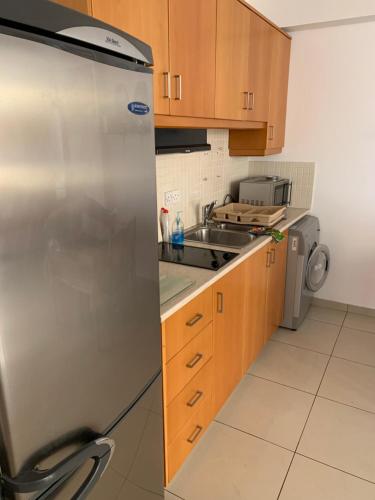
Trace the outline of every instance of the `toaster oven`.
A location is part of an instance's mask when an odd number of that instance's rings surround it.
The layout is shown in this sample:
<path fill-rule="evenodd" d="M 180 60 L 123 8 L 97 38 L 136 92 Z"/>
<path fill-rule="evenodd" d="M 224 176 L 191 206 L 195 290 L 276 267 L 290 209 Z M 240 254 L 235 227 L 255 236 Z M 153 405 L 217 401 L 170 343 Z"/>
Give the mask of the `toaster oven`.
<path fill-rule="evenodd" d="M 246 179 L 240 182 L 239 193 L 239 202 L 259 206 L 277 206 L 290 205 L 292 190 L 292 183 L 287 179 L 276 176 L 254 176 Z"/>

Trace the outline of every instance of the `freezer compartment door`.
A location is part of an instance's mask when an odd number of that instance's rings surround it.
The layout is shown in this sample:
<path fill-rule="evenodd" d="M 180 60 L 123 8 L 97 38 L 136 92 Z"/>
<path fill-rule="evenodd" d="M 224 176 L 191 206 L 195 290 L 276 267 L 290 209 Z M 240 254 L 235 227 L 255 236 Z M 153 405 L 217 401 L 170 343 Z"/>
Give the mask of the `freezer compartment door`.
<path fill-rule="evenodd" d="M 88 429 L 100 436 L 134 401 L 160 369 L 161 360 L 156 210 L 156 188 L 152 109 L 152 76 L 146 68 L 128 69 L 129 64 L 111 56 L 104 62 L 98 62 L 104 55 L 32 34 L 21 33 L 4 27 L 0 29 L 0 63 L 4 69 L 0 84 L 0 113 L 2 124 L 0 138 L 0 400 L 3 472 L 14 478 L 31 463 L 41 450 L 57 448 L 65 436 Z M 108 63 L 116 59 L 116 67 Z"/>

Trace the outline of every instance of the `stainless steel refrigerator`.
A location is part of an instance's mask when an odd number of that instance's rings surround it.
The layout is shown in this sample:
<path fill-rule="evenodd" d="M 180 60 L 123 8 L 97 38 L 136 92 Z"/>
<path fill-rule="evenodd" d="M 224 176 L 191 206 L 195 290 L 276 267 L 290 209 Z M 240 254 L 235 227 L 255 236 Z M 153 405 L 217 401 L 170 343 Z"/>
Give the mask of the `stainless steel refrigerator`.
<path fill-rule="evenodd" d="M 161 363 L 153 112 L 152 107 L 152 54 L 148 46 L 130 36 L 93 19 L 44 0 L 1 0 L 0 5 L 0 395 L 0 424 L 1 498 L 30 498 L 152 500 L 163 496 L 162 412 L 160 370 Z"/>

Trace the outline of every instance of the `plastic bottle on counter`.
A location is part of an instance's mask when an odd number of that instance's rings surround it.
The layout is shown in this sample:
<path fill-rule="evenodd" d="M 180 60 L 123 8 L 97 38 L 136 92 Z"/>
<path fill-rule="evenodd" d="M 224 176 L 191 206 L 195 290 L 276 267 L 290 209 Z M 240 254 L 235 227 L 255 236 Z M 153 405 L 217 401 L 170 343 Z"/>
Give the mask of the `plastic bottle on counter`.
<path fill-rule="evenodd" d="M 181 216 L 182 212 L 180 211 L 179 211 L 173 223 L 172 230 L 172 239 L 171 237 L 172 244 L 178 244 L 182 245 L 184 242 L 184 225 Z"/>
<path fill-rule="evenodd" d="M 169 219 L 169 211 L 165 208 L 161 208 L 160 215 L 160 224 L 162 237 L 162 241 L 168 243 L 170 240 Z"/>

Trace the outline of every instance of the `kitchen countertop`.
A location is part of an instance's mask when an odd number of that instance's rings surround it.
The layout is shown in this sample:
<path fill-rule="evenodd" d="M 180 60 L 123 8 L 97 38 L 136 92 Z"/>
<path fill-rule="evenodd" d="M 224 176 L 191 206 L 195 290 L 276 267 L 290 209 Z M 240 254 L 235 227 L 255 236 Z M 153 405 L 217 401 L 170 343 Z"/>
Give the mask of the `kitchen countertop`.
<path fill-rule="evenodd" d="M 159 275 L 181 276 L 189 279 L 194 282 L 190 287 L 183 291 L 173 298 L 161 305 L 161 323 L 202 292 L 224 276 L 245 260 L 251 255 L 270 242 L 272 238 L 269 236 L 261 236 L 241 249 L 225 248 L 221 246 L 206 245 L 202 243 L 189 242 L 185 242 L 185 245 L 203 247 L 222 250 L 227 250 L 239 254 L 232 261 L 217 271 L 208 270 L 189 266 L 164 262 L 159 262 Z M 284 231 L 304 216 L 309 213 L 309 209 L 287 208 L 286 217 L 274 227 L 280 231 Z"/>

